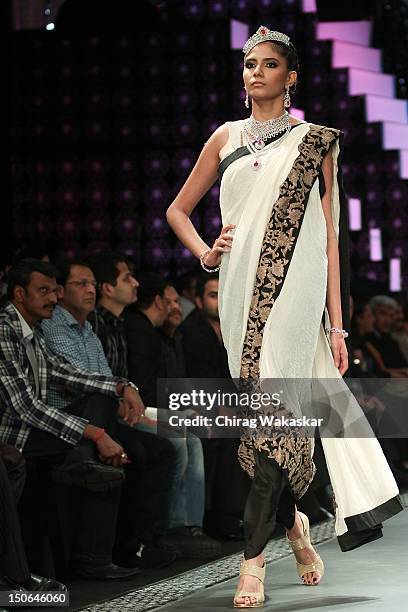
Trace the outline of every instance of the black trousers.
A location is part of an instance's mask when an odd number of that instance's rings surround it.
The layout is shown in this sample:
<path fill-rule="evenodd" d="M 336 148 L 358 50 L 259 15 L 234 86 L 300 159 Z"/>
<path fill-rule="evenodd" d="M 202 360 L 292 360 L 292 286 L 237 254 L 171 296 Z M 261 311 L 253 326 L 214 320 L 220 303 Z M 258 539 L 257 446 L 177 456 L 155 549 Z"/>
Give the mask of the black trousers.
<path fill-rule="evenodd" d="M 138 547 L 141 542 L 145 543 L 151 541 L 155 535 L 162 535 L 164 531 L 164 524 L 167 518 L 171 481 L 176 456 L 176 452 L 170 441 L 157 435 L 135 429 L 126 425 L 118 424 L 116 430 L 116 437 L 123 446 L 132 463 L 125 467 L 126 480 L 122 489 L 122 496 L 119 513 L 116 548 L 118 552 L 130 548 Z"/>
<path fill-rule="evenodd" d="M 250 487 L 250 479 L 240 466 L 238 460 L 238 451 L 240 440 L 233 438 L 207 439 L 203 438 L 202 442 L 204 455 L 205 469 L 206 499 L 206 511 L 212 513 L 220 520 L 224 517 L 233 517 L 242 518 L 246 501 Z"/>
<path fill-rule="evenodd" d="M 78 499 L 76 537 L 72 549 L 73 563 L 77 560 L 97 564 L 111 563 L 112 551 L 116 534 L 116 525 L 121 493 L 121 487 L 115 489 L 104 492 L 92 492 L 80 488 Z M 50 469 L 66 460 L 76 447 L 45 431 L 33 428 L 22 452 L 28 462 L 34 460 L 41 477 L 40 482 L 43 482 L 43 491 L 36 490 L 36 487 L 27 487 L 24 496 L 24 502 L 31 514 L 31 529 L 35 529 L 40 536 L 48 532 L 46 505 L 47 501 L 46 494 L 53 495 L 54 490 L 47 487 Z M 66 408 L 65 412 L 87 418 L 91 424 L 104 428 L 114 438 L 117 416 L 117 401 L 102 394 L 94 393 L 79 398 Z M 83 438 L 78 446 L 87 456 L 96 456 L 96 445 L 92 442 Z M 54 500 L 47 498 L 51 505 Z"/>
<path fill-rule="evenodd" d="M 244 557 L 248 559 L 254 558 L 260 554 L 274 531 L 277 522 L 281 524 L 287 529 L 291 529 L 294 525 L 296 512 L 295 499 L 289 487 L 285 473 L 281 471 L 275 461 L 269 458 L 265 452 L 254 449 L 255 464 L 254 469 L 254 476 L 246 504 L 244 516 L 245 544 Z"/>
<path fill-rule="evenodd" d="M 25 460 L 19 451 L 13 447 L 0 445 L 0 573 L 17 583 L 22 584 L 29 580 L 30 574 L 21 533 L 17 509 L 17 503 L 23 490 L 25 478 Z"/>
<path fill-rule="evenodd" d="M 165 438 L 137 430 L 126 425 L 118 423 L 117 416 L 118 401 L 101 394 L 90 394 L 80 398 L 65 408 L 67 413 L 83 416 L 96 426 L 103 427 L 113 439 L 117 440 L 124 448 L 132 463 L 125 467 L 126 479 L 121 489 L 104 493 L 93 493 L 81 490 L 82 510 L 77 531 L 78 536 L 73 553 L 75 558 L 98 560 L 101 564 L 103 559 L 107 562 L 116 540 L 116 551 L 136 547 L 141 543 L 152 540 L 155 534 L 160 535 L 163 531 L 162 523 L 166 518 L 175 454 L 174 446 Z M 43 464 L 62 462 L 72 449 L 71 445 L 41 430 L 32 430 L 23 453 L 28 457 L 34 457 Z M 96 458 L 96 445 L 88 440 L 83 440 L 79 443 L 85 453 Z"/>

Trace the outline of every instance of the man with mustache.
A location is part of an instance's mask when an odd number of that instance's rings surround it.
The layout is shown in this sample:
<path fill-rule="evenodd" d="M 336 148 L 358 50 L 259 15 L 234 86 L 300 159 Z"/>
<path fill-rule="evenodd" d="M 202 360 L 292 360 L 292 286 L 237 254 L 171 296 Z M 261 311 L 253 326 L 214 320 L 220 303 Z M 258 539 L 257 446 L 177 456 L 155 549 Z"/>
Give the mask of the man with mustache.
<path fill-rule="evenodd" d="M 138 569 L 128 569 L 112 564 L 112 553 L 121 488 L 124 475 L 121 466 L 127 462 L 123 447 L 112 439 L 109 433 L 114 431 L 118 410 L 118 397 L 122 398 L 119 413 L 130 423 L 136 422 L 145 408 L 135 387 L 125 379 L 91 373 L 72 366 L 67 360 L 59 357 L 47 348 L 38 324 L 43 320 L 51 318 L 57 302 L 58 285 L 56 281 L 57 271 L 50 263 L 29 259 L 20 262 L 10 270 L 8 277 L 8 303 L 0 314 L 0 441 L 20 449 L 26 459 L 33 459 L 45 470 L 53 470 L 54 477 L 82 488 L 82 506 L 78 519 L 78 533 L 72 556 L 72 570 L 84 577 L 104 580 L 127 577 L 137 573 Z M 68 405 L 64 411 L 50 405 L 48 398 L 48 387 L 52 382 L 84 396 Z M 32 523 L 38 532 L 46 533 L 46 515 L 41 497 L 37 493 L 32 505 Z"/>

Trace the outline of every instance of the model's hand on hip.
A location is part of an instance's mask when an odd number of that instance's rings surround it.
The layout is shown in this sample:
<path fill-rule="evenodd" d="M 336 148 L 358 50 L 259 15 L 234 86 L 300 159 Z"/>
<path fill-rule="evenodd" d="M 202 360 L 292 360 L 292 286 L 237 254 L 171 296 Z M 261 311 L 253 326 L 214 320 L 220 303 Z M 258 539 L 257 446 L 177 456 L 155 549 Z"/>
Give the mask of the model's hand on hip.
<path fill-rule="evenodd" d="M 332 334 L 331 339 L 331 349 L 334 361 L 335 366 L 339 369 L 340 374 L 343 375 L 347 371 L 348 367 L 348 354 L 344 338 L 337 334 Z"/>
<path fill-rule="evenodd" d="M 227 233 L 236 227 L 234 224 L 230 224 L 223 227 L 221 231 L 220 235 L 215 241 L 210 252 L 204 257 L 203 263 L 207 266 L 211 267 L 215 267 L 219 265 L 222 253 L 231 252 L 233 236 L 232 236 Z"/>

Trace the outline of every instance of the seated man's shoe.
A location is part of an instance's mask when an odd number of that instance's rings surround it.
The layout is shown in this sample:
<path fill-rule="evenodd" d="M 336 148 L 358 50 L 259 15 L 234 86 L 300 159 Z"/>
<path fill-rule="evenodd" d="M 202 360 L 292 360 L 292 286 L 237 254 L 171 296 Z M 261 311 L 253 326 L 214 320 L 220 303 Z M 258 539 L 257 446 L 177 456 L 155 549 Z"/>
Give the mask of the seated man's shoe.
<path fill-rule="evenodd" d="M 82 562 L 75 562 L 73 565 L 72 570 L 76 575 L 86 579 L 101 580 L 112 580 L 125 579 L 140 574 L 140 569 L 136 567 L 129 568 L 121 567 L 113 563 L 102 565 L 95 565 Z"/>
<path fill-rule="evenodd" d="M 159 536 L 155 536 L 153 540 L 153 545 L 156 547 L 165 551 L 168 551 L 175 555 L 175 558 L 182 556 L 178 548 L 174 542 L 169 541 L 165 535 L 161 535 Z"/>
<path fill-rule="evenodd" d="M 208 536 L 200 527 L 183 527 L 171 530 L 169 534 L 163 538 L 163 544 L 173 544 L 178 551 L 180 557 L 184 558 L 199 559 L 211 559 L 221 555 L 221 543 Z"/>
<path fill-rule="evenodd" d="M 55 591 L 66 592 L 67 588 L 64 584 L 56 580 L 43 577 L 39 576 L 35 574 L 31 574 L 29 581 L 23 585 L 24 589 L 28 591 Z"/>
<path fill-rule="evenodd" d="M 17 590 L 23 592 L 27 591 L 46 592 L 52 591 L 65 592 L 67 591 L 67 587 L 62 583 L 52 579 L 36 575 L 37 574 L 31 574 L 30 579 L 23 583 L 18 583 L 6 577 L 2 578 L 0 584 L 0 589 L 5 590 L 7 584 L 7 590 Z"/>
<path fill-rule="evenodd" d="M 225 529 L 220 535 L 222 539 L 239 541 L 244 540 L 244 524 L 243 520 L 239 519 L 240 520 L 235 520 L 229 529 Z"/>
<path fill-rule="evenodd" d="M 209 512 L 205 514 L 204 523 L 204 529 L 207 534 L 218 539 L 227 540 L 235 540 L 239 541 L 244 539 L 244 531 L 243 520 L 233 515 L 225 515 L 213 512 Z"/>
<path fill-rule="evenodd" d="M 309 514 L 309 520 L 312 525 L 319 523 L 323 521 L 329 520 L 334 518 L 334 515 L 325 508 L 323 506 L 319 506 L 313 510 L 314 511 Z"/>
<path fill-rule="evenodd" d="M 93 459 L 87 459 L 80 462 L 68 461 L 55 467 L 52 472 L 54 481 L 60 483 L 72 486 L 73 485 L 81 487 L 91 491 L 108 491 L 121 485 L 125 477 L 124 469 L 107 465 Z"/>
<path fill-rule="evenodd" d="M 120 551 L 114 556 L 114 560 L 122 566 L 124 567 L 146 569 L 152 569 L 165 567 L 171 564 L 177 557 L 177 551 L 155 546 L 149 543 L 143 544 L 141 543 L 137 548 L 133 548 L 128 550 Z"/>

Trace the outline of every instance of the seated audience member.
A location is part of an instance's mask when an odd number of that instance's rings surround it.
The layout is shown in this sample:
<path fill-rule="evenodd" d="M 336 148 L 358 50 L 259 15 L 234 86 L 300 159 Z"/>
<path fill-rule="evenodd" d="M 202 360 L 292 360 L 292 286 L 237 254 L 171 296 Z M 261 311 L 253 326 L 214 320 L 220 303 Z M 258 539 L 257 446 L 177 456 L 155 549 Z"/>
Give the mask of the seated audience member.
<path fill-rule="evenodd" d="M 222 339 L 218 309 L 218 274 L 200 274 L 197 279 L 195 303 L 196 307 L 185 320 L 180 327 L 183 339 L 183 346 L 186 362 L 187 372 L 190 377 L 230 378 L 227 354 Z"/>
<path fill-rule="evenodd" d="M 392 337 L 396 340 L 403 355 L 408 363 L 408 322 L 405 316 L 403 307 L 398 303 L 398 308 L 392 327 Z"/>
<path fill-rule="evenodd" d="M 172 562 L 175 558 L 174 551 L 165 550 L 155 545 L 155 536 L 162 535 L 163 516 L 167 507 L 170 484 L 170 477 L 174 463 L 174 452 L 171 444 L 163 438 L 139 431 L 130 427 L 125 423 L 117 423 L 115 429 L 115 437 L 119 439 L 131 461 L 125 468 L 126 478 L 124 485 L 118 521 L 118 536 L 114 559 L 124 565 L 143 568 L 162 567 Z M 41 324 L 46 342 L 49 348 L 75 366 L 88 371 L 108 376 L 112 375 L 100 341 L 94 332 L 87 318 L 95 308 L 96 294 L 96 281 L 93 272 L 87 263 L 76 260 L 67 260 L 61 263 L 57 280 L 61 288 L 59 304 L 55 307 L 52 317 Z M 63 410 L 69 401 L 56 387 L 50 387 L 50 404 Z M 137 283 L 133 280 L 130 284 L 129 294 L 133 296 Z M 121 279 L 119 289 L 123 280 L 126 284 L 128 280 Z"/>
<path fill-rule="evenodd" d="M 175 287 L 179 294 L 179 298 L 180 304 L 182 311 L 182 315 L 183 321 L 195 307 L 196 284 L 197 278 L 197 274 L 193 272 L 193 273 L 190 272 L 178 278 Z"/>
<path fill-rule="evenodd" d="M 119 413 L 128 416 L 132 422 L 138 419 L 144 407 L 138 394 L 128 381 L 117 377 L 103 376 L 74 367 L 66 360 L 57 356 L 47 348 L 38 325 L 40 321 L 52 317 L 57 299 L 56 269 L 48 263 L 35 260 L 24 260 L 11 269 L 8 276 L 8 303 L 0 313 L 0 441 L 18 448 L 26 459 L 33 459 L 54 468 L 54 478 L 83 487 L 83 491 L 77 536 L 72 557 L 72 569 L 80 576 L 99 579 L 122 578 L 137 573 L 137 569 L 126 569 L 112 564 L 112 550 L 115 534 L 117 512 L 124 472 L 120 467 L 124 461 L 123 448 L 110 437 L 118 410 L 117 396 L 124 397 Z M 49 382 L 82 395 L 62 410 L 50 405 L 47 398 Z M 33 502 L 32 523 L 38 532 L 46 532 L 42 498 L 39 494 Z"/>
<path fill-rule="evenodd" d="M 392 378 L 404 378 L 408 377 L 408 363 L 400 349 L 397 341 L 393 338 L 391 333 L 393 324 L 399 308 L 398 304 L 394 299 L 387 296 L 378 295 L 372 298 L 370 302 L 374 317 L 374 329 L 372 333 L 366 335 L 366 341 L 370 343 L 379 353 L 383 361 L 385 370 Z"/>
<path fill-rule="evenodd" d="M 127 346 L 129 378 L 139 386 L 140 393 L 146 406 L 157 406 L 157 379 L 159 375 L 162 348 L 160 336 L 157 331 L 164 323 L 168 315 L 168 307 L 164 289 L 170 285 L 161 276 L 153 272 L 146 272 L 139 275 L 138 302 L 127 307 L 125 311 L 125 333 Z"/>
<path fill-rule="evenodd" d="M 166 319 L 159 332 L 162 342 L 161 365 L 161 370 L 163 373 L 163 377 L 172 378 L 187 378 L 187 374 L 185 360 L 182 337 L 179 328 L 183 320 L 183 316 L 181 304 L 181 299 L 175 287 L 169 284 L 165 289 L 165 297 L 167 301 L 168 309 L 168 314 Z"/>
<path fill-rule="evenodd" d="M 0 444 L 0 590 L 33 591 L 37 592 L 54 591 L 66 591 L 66 586 L 55 580 L 32 574 L 29 569 L 21 533 L 17 509 L 17 505 L 24 486 L 25 476 L 25 461 L 20 452 L 15 447 Z"/>
<path fill-rule="evenodd" d="M 239 444 L 238 439 L 202 439 L 205 462 L 206 494 L 206 524 L 209 531 L 222 537 L 240 537 L 242 533 L 242 517 L 250 482 L 249 478 L 239 465 L 237 456 Z M 214 274 L 200 274 L 197 279 L 196 296 L 196 307 L 178 328 L 181 335 L 187 375 L 192 378 L 230 379 L 227 354 L 222 340 L 218 309 L 218 276 Z"/>
<path fill-rule="evenodd" d="M 205 483 L 203 450 L 200 439 L 191 433 L 187 432 L 186 438 L 170 438 L 180 449 L 178 454 L 180 463 L 173 488 L 172 505 L 170 511 L 170 525 L 173 529 L 170 540 L 181 550 L 183 556 L 198 557 L 213 557 L 221 552 L 220 544 L 205 534 L 202 529 L 205 509 Z M 160 378 L 186 378 L 186 372 L 181 337 L 177 330 L 182 321 L 183 316 L 178 294 L 174 286 L 166 286 L 164 294 L 168 307 L 168 317 L 159 331 L 162 342 L 161 363 L 159 371 Z"/>
<path fill-rule="evenodd" d="M 133 275 L 124 257 L 108 252 L 93 256 L 88 262 L 98 284 L 98 297 L 97 308 L 89 315 L 88 319 L 92 325 L 94 331 L 101 342 L 109 366 L 115 376 L 128 377 L 127 352 L 127 346 L 124 329 L 124 309 L 137 301 L 137 291 L 139 284 Z"/>
<path fill-rule="evenodd" d="M 165 541 L 174 545 L 182 557 L 207 558 L 216 556 L 220 551 L 219 544 L 204 534 L 202 527 L 204 508 L 204 468 L 201 441 L 191 434 L 186 438 L 175 435 L 169 435 L 169 440 L 176 452 L 176 465 L 174 469 L 168 516 L 168 524 L 169 528 L 180 527 L 184 528 L 174 531 Z M 131 335 L 127 334 L 125 341 L 129 358 L 128 376 L 135 382 L 139 381 L 142 397 L 147 396 L 150 405 L 157 406 L 157 396 L 156 392 L 157 378 L 169 376 L 162 366 L 162 339 L 155 325 L 164 323 L 163 312 L 167 318 L 169 304 L 174 305 L 174 296 L 170 293 L 175 291 L 159 275 L 148 273 L 140 277 L 139 298 L 143 306 L 141 317 L 134 309 L 126 311 L 126 332 L 131 331 Z M 98 306 L 102 305 L 106 309 L 118 311 L 120 301 L 118 284 L 109 283 L 104 279 L 108 278 L 107 269 L 102 270 L 101 259 L 95 258 L 94 263 L 95 274 L 101 286 L 101 297 Z M 153 433 L 155 428 L 142 423 L 136 427 L 141 431 Z M 123 341 L 118 340 L 115 344 L 123 346 Z M 118 291 L 118 297 L 116 302 L 115 286 Z"/>
<path fill-rule="evenodd" d="M 376 377 L 391 376 L 386 372 L 383 360 L 379 352 L 368 339 L 370 335 L 374 333 L 374 318 L 370 304 L 363 302 L 353 302 L 352 311 L 353 311 L 352 322 L 350 337 L 350 350 L 351 354 L 349 375 L 356 378 L 369 377 Z"/>
<path fill-rule="evenodd" d="M 398 423 L 406 421 L 406 399 L 394 395 L 392 386 L 383 386 L 388 378 L 405 378 L 403 368 L 403 355 L 395 356 L 390 354 L 398 345 L 390 333 L 391 327 L 399 305 L 393 299 L 386 296 L 378 296 L 371 300 L 370 304 L 355 304 L 352 320 L 351 344 L 353 357 L 351 361 L 351 375 L 358 378 L 362 379 L 362 386 L 367 392 L 368 396 L 366 401 L 360 402 L 376 434 L 396 479 L 399 485 L 403 486 L 408 483 L 408 448 L 406 440 L 397 436 L 400 428 Z M 377 379 L 370 395 L 370 382 L 366 383 L 366 377 Z M 372 311 L 372 303 L 374 305 L 375 317 Z"/>

